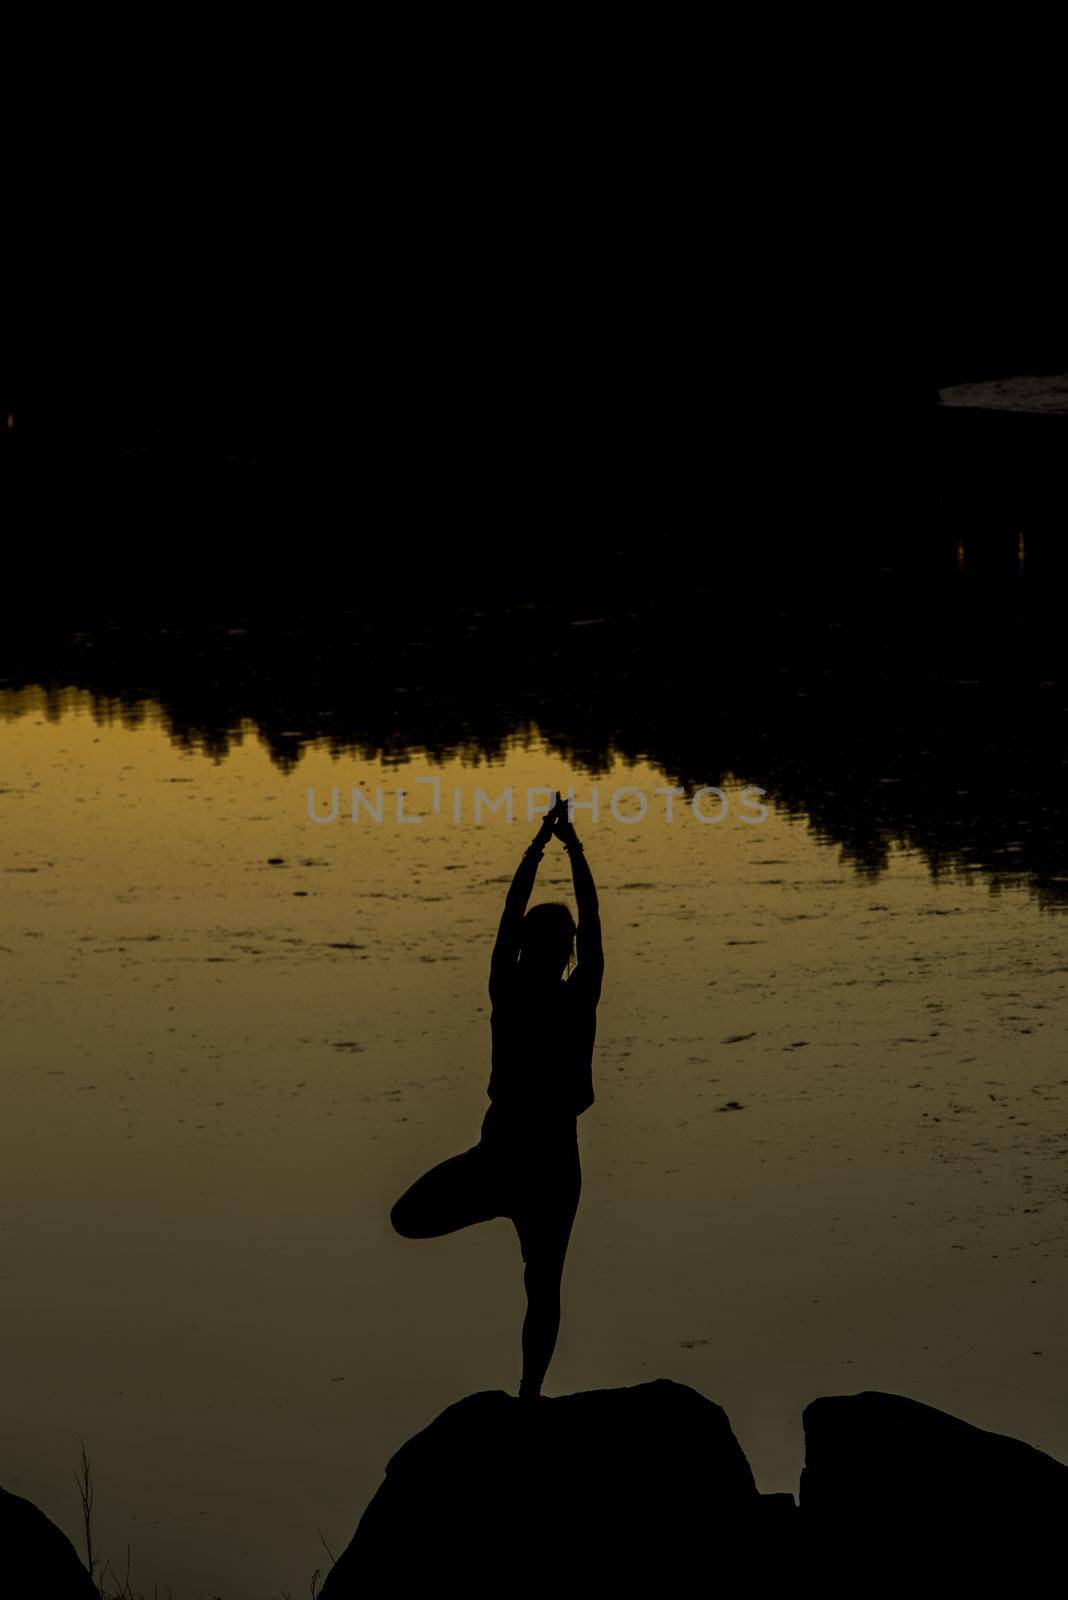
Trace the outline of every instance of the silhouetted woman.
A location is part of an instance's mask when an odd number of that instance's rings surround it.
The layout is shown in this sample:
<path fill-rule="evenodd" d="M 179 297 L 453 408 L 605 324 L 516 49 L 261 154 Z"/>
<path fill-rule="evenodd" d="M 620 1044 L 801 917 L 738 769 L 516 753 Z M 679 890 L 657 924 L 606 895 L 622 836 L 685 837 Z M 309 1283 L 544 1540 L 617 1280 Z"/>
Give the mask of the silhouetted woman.
<path fill-rule="evenodd" d="M 559 1327 L 562 1270 L 582 1187 L 576 1118 L 593 1103 L 592 1058 L 604 963 L 597 895 L 594 880 L 560 794 L 523 856 L 508 891 L 490 965 L 492 1056 L 489 1098 L 478 1145 L 437 1165 L 417 1180 L 391 1208 L 392 1225 L 408 1238 L 437 1236 L 498 1216 L 510 1217 L 516 1228 L 523 1256 L 527 1309 L 523 1325 L 520 1399 L 537 1399 L 556 1344 Z M 568 852 L 579 916 L 577 927 L 566 904 L 549 902 L 526 909 L 545 845 L 556 834 Z M 565 979 L 574 952 L 578 963 Z"/>

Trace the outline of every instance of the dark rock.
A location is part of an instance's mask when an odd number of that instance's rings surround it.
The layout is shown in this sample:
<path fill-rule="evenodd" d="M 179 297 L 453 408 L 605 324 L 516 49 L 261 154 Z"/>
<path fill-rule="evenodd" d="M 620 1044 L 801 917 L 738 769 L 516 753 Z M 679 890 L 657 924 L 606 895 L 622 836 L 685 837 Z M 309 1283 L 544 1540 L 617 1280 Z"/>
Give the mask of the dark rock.
<path fill-rule="evenodd" d="M 0 1551 L 2 1555 L 2 1593 L 13 1596 L 47 1596 L 51 1600 L 100 1600 L 96 1588 L 70 1541 L 32 1502 L 0 1488 Z"/>
<path fill-rule="evenodd" d="M 1055 1549 L 1068 1516 L 1068 1467 L 1019 1440 L 986 1431 L 915 1400 L 878 1391 L 816 1399 L 803 1412 L 807 1457 L 800 1484 L 800 1517 L 811 1559 L 829 1581 L 837 1568 L 844 1590 L 855 1582 L 858 1563 L 871 1578 L 874 1558 L 888 1584 L 912 1583 L 917 1572 L 950 1575 L 957 1583 L 966 1572 L 978 1577 L 1021 1571 Z"/>
<path fill-rule="evenodd" d="M 1042 1569 L 1058 1558 L 1068 1507 L 1068 1467 L 1021 1441 L 994 1434 L 906 1397 L 874 1392 L 817 1399 L 804 1412 L 806 1451 L 799 1507 L 790 1494 L 760 1495 L 724 1411 L 688 1387 L 661 1380 L 631 1388 L 583 1393 L 544 1402 L 532 1412 L 501 1391 L 477 1393 L 449 1408 L 397 1451 L 350 1544 L 323 1586 L 323 1600 L 368 1594 L 432 1592 L 454 1580 L 469 1594 L 545 1595 L 578 1581 L 631 1593 L 780 1594 L 803 1585 L 835 1597 L 955 1594 L 997 1587 L 1011 1593 L 1043 1593 Z"/>
<path fill-rule="evenodd" d="M 792 1497 L 758 1495 L 752 1473 L 722 1409 L 689 1387 L 659 1379 L 639 1386 L 544 1399 L 531 1410 L 501 1390 L 473 1394 L 451 1406 L 397 1451 L 353 1538 L 323 1586 L 322 1600 L 367 1593 L 413 1593 L 455 1579 L 469 1592 L 509 1592 L 582 1578 L 632 1584 L 638 1575 L 664 1593 L 679 1593 L 680 1574 L 708 1571 L 709 1562 L 746 1570 L 768 1560 L 766 1530 L 791 1528 Z"/>

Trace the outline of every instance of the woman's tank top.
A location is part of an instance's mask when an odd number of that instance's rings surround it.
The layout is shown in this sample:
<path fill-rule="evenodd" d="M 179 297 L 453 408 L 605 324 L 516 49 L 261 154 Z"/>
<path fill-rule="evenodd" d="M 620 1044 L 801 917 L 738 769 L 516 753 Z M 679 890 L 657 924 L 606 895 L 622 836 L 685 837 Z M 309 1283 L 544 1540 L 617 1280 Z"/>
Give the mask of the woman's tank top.
<path fill-rule="evenodd" d="M 578 968 L 571 978 L 553 988 L 532 989 L 515 968 L 495 981 L 491 1016 L 492 1060 L 488 1092 L 491 1103 L 483 1122 L 483 1134 L 574 1134 L 577 1117 L 593 1103 L 592 1056 L 596 1033 L 596 1004 Z"/>

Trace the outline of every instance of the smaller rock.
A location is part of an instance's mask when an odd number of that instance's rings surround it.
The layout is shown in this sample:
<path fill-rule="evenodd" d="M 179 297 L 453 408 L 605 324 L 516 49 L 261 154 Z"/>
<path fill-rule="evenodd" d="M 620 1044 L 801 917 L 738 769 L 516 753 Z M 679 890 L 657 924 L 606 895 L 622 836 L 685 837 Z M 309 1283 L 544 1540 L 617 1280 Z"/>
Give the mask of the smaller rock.
<path fill-rule="evenodd" d="M 48 1596 L 48 1600 L 99 1600 L 97 1589 L 67 1536 L 31 1501 L 0 1488 L 0 1550 L 2 1557 L 1 1592 L 12 1597 Z"/>

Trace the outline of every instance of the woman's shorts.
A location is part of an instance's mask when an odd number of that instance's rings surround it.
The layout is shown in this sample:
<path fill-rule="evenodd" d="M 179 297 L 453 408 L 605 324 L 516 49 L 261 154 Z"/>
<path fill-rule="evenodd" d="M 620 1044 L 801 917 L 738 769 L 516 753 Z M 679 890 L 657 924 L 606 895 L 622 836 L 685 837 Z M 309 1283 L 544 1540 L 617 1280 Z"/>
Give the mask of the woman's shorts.
<path fill-rule="evenodd" d="M 491 1190 L 501 1198 L 501 1214 L 510 1217 L 518 1233 L 524 1261 L 565 1255 L 581 1193 L 581 1170 L 577 1139 L 564 1137 L 523 1143 L 484 1138 L 475 1148 L 488 1171 Z"/>

